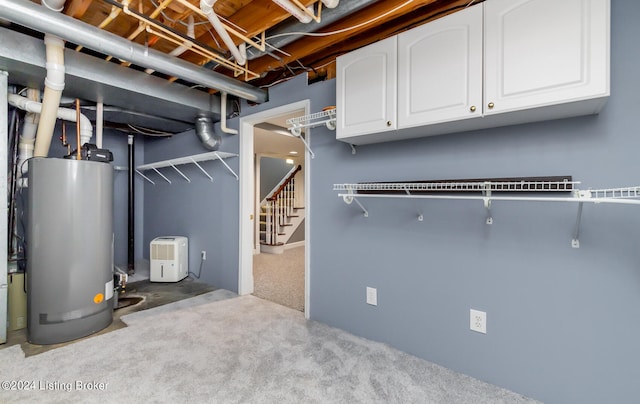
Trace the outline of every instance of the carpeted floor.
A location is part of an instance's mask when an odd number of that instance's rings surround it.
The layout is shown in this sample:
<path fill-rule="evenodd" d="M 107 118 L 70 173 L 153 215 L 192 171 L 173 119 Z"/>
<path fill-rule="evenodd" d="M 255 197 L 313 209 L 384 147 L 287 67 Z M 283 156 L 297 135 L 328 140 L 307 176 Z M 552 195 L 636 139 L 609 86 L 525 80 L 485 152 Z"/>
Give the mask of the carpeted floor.
<path fill-rule="evenodd" d="M 218 290 L 196 299 L 136 313 L 127 327 L 27 358 L 17 345 L 0 351 L 0 373 L 4 381 L 16 381 L 0 388 L 0 402 L 55 403 L 151 403 L 178 402 L 201 403 L 534 403 L 522 396 L 446 369 L 378 343 L 370 341 L 304 318 L 302 313 L 252 296 L 234 297 L 230 292 Z"/>
<path fill-rule="evenodd" d="M 304 272 L 304 267 L 305 247 L 301 246 L 285 250 L 283 254 L 269 254 L 263 253 L 254 255 L 253 273 L 254 277 L 254 295 L 261 298 L 295 309 L 295 310 L 304 311 L 304 289 L 305 285 Z"/>

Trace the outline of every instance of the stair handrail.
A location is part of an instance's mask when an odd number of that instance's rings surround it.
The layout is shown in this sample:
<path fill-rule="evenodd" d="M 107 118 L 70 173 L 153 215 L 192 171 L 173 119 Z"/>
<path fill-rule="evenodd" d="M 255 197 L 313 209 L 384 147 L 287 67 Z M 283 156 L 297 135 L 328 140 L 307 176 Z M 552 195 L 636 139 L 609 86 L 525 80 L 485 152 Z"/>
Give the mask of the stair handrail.
<path fill-rule="evenodd" d="M 298 172 L 302 169 L 301 165 L 298 165 L 287 177 L 275 190 L 275 191 L 271 193 L 272 194 L 264 199 L 274 201 L 277 199 L 280 194 L 293 179 L 297 173 Z"/>

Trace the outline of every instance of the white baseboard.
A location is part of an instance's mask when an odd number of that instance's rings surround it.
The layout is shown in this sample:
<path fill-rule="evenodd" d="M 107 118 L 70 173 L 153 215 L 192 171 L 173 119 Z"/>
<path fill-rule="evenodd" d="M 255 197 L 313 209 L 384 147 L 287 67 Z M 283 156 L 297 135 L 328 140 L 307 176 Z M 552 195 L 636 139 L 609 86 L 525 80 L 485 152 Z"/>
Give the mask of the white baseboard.
<path fill-rule="evenodd" d="M 284 245 L 284 249 L 286 250 L 288 249 L 300 247 L 305 246 L 305 240 L 302 240 L 302 241 L 286 244 Z"/>

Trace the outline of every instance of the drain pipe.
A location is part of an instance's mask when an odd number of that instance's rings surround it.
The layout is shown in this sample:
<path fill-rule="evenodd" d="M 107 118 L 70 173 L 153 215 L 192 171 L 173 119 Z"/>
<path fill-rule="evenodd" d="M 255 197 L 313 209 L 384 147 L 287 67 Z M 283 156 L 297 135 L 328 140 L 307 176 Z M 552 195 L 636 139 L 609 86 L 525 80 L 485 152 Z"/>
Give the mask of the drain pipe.
<path fill-rule="evenodd" d="M 200 8 L 223 41 L 239 65 L 245 65 L 247 59 L 246 54 L 246 43 L 242 43 L 237 47 L 225 28 L 220 21 L 213 9 L 213 7 L 217 0 L 200 0 Z"/>
<path fill-rule="evenodd" d="M 39 114 L 34 112 L 27 112 L 26 116 L 25 116 L 23 128 L 19 139 L 18 150 L 18 158 L 17 163 L 18 167 L 22 167 L 22 163 L 33 156 L 34 146 L 36 134 L 39 118 Z M 37 102 L 40 102 L 40 91 L 36 89 L 27 89 L 27 99 Z M 26 174 L 28 166 L 25 165 L 24 170 L 18 170 L 17 178 L 21 178 L 24 172 Z"/>
<path fill-rule="evenodd" d="M 15 94 L 8 94 L 8 103 L 13 106 L 28 112 L 37 113 L 41 114 L 44 107 L 42 103 L 30 100 L 31 99 Z M 91 122 L 84 114 L 80 114 L 80 129 L 81 145 L 90 141 L 92 136 L 93 128 Z M 55 112 L 54 118 L 60 118 L 60 119 L 72 122 L 77 122 L 76 110 L 68 108 L 57 108 Z M 36 139 L 36 145 L 37 143 L 37 137 Z"/>

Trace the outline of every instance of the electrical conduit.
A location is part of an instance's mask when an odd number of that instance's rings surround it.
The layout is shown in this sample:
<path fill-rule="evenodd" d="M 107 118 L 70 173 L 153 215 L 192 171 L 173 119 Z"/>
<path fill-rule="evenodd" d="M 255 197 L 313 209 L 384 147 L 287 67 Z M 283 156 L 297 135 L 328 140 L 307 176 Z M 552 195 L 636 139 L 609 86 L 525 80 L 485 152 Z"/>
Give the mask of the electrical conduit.
<path fill-rule="evenodd" d="M 242 66 L 245 65 L 247 59 L 246 54 L 246 45 L 244 42 L 237 47 L 225 28 L 213 10 L 213 6 L 217 0 L 200 0 L 200 8 L 206 16 L 231 53 L 235 59 L 236 63 Z"/>
<path fill-rule="evenodd" d="M 64 78 L 65 74 L 64 59 L 64 44 L 63 40 L 53 35 L 45 34 L 44 40 L 46 48 L 46 66 L 47 74 L 45 80 L 45 88 L 40 115 L 40 119 L 36 135 L 34 154 L 36 156 L 46 157 L 48 154 L 53 134 L 61 96 L 65 85 Z M 60 12 L 64 9 L 65 0 L 42 0 L 42 5 L 53 11 Z"/>

